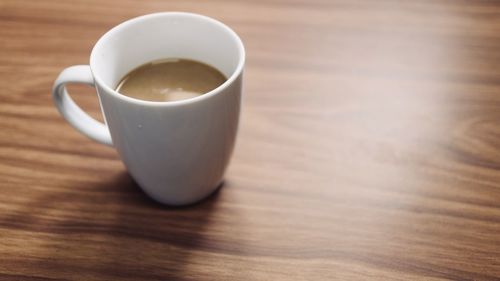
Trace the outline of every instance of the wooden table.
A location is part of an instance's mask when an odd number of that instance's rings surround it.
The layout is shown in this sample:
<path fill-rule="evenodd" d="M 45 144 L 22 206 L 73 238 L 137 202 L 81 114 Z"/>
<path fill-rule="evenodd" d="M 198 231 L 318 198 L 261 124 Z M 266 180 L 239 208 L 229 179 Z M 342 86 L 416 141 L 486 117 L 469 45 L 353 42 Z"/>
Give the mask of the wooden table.
<path fill-rule="evenodd" d="M 0 280 L 412 280 L 492 280 L 500 278 L 500 1 L 427 0 L 409 1 L 294 0 L 250 1 L 36 1 L 0 0 Z M 124 20 L 147 13 L 172 10 L 191 11 L 214 17 L 232 26 L 241 36 L 247 48 L 245 95 L 239 137 L 223 189 L 202 203 L 184 208 L 167 208 L 148 199 L 131 179 L 113 149 L 92 142 L 75 131 L 58 114 L 49 95 L 53 80 L 66 65 L 87 64 L 92 45 L 104 32 Z M 100 116 L 96 96 L 91 88 L 73 87 L 74 98 L 95 116 Z"/>

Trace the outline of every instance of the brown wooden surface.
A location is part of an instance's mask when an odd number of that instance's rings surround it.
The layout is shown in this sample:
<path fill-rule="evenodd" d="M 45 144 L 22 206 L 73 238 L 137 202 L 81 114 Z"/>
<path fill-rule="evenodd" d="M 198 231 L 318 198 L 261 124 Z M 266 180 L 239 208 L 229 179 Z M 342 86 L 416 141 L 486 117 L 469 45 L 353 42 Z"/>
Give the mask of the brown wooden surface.
<path fill-rule="evenodd" d="M 376 280 L 492 280 L 500 278 L 500 1 L 431 0 L 407 1 L 258 0 L 254 1 L 12 1 L 0 0 L 0 280 Z M 49 93 L 54 79 L 65 66 L 87 63 L 91 47 L 104 32 L 124 20 L 147 13 L 174 10 L 197 12 L 219 19 L 234 28 L 243 39 L 247 49 L 245 96 L 238 143 L 222 190 L 201 204 L 179 209 L 163 207 L 149 200 L 131 180 L 113 149 L 94 143 L 71 128 L 56 112 Z M 75 99 L 96 116 L 100 114 L 93 89 L 73 87 Z"/>

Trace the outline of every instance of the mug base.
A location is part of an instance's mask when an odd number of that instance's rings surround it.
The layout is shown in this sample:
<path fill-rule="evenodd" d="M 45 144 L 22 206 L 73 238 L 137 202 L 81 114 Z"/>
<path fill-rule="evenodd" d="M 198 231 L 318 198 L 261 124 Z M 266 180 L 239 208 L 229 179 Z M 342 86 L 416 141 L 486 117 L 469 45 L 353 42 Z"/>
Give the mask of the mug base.
<path fill-rule="evenodd" d="M 163 200 L 156 197 L 140 186 L 140 184 L 136 182 L 140 188 L 142 192 L 144 192 L 147 196 L 149 198 L 157 203 L 158 203 L 164 206 L 177 208 L 190 207 L 198 204 L 203 202 L 204 201 L 214 197 L 218 194 L 220 190 L 224 185 L 224 180 L 222 180 L 217 184 L 216 184 L 214 189 L 206 195 L 191 201 L 183 202 L 173 202 L 169 200 Z"/>

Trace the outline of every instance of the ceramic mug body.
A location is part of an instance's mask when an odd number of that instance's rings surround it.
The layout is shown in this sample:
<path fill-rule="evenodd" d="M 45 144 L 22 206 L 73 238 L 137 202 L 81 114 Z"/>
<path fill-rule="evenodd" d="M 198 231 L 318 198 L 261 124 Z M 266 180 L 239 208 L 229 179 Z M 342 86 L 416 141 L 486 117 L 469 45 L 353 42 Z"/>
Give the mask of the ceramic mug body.
<path fill-rule="evenodd" d="M 216 20 L 196 14 L 172 12 L 142 16 L 120 24 L 101 37 L 91 53 L 90 66 L 73 66 L 63 71 L 55 82 L 53 93 L 55 102 L 62 115 L 77 129 L 94 140 L 115 147 L 131 175 L 146 193 L 159 202 L 171 205 L 191 204 L 202 199 L 214 191 L 221 182 L 233 150 L 238 124 L 242 90 L 242 79 L 245 56 L 243 44 L 234 31 Z M 196 60 L 214 66 L 228 77 L 227 82 L 210 92 L 190 99 L 167 102 L 144 101 L 121 95 L 114 90 L 123 76 L 133 69 L 150 61 L 172 57 Z M 102 111 L 106 124 L 100 123 L 86 115 L 71 99 L 64 88 L 67 83 L 87 83 L 96 87 Z"/>

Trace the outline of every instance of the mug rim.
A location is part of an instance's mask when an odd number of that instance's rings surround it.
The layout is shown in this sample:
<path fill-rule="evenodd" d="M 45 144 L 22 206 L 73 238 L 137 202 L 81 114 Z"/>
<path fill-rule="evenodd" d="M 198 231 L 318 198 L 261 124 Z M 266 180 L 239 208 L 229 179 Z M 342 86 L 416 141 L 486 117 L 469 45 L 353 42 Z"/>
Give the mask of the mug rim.
<path fill-rule="evenodd" d="M 89 64 L 95 83 L 102 87 L 105 91 L 118 98 L 127 102 L 152 106 L 171 106 L 184 105 L 198 102 L 209 98 L 216 95 L 225 89 L 235 81 L 239 77 L 243 70 L 246 55 L 243 43 L 237 33 L 228 26 L 221 22 L 210 17 L 194 13 L 184 12 L 159 12 L 157 13 L 147 14 L 127 20 L 115 26 L 102 35 L 95 44 L 91 52 Z M 237 47 L 240 54 L 238 59 L 238 63 L 235 69 L 225 82 L 214 89 L 198 96 L 180 100 L 170 101 L 151 101 L 134 98 L 124 95 L 120 93 L 105 83 L 100 77 L 96 75 L 93 69 L 93 63 L 96 63 L 96 49 L 100 47 L 108 37 L 119 30 L 125 28 L 130 25 L 146 19 L 156 17 L 171 16 L 178 15 L 182 16 L 199 18 L 210 22 L 220 27 L 229 33 L 236 41 Z"/>

